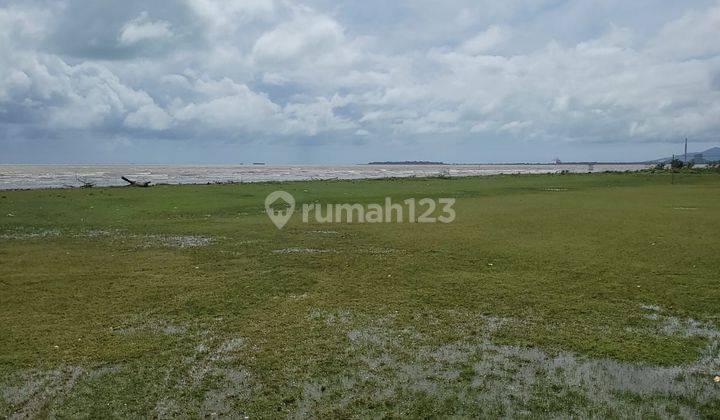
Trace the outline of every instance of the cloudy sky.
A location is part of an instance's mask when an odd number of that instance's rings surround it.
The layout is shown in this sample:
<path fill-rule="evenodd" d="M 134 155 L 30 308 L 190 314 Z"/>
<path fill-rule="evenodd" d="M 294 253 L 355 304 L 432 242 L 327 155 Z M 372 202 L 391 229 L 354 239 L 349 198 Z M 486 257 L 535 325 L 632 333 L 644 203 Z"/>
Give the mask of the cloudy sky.
<path fill-rule="evenodd" d="M 261 161 L 280 163 L 359 163 L 371 160 L 440 160 L 453 162 L 548 161 L 555 157 L 565 160 L 628 160 L 656 158 L 680 151 L 682 138 L 689 137 L 693 151 L 720 144 L 720 2 L 716 0 L 663 1 L 643 0 L 443 0 L 286 1 L 282 0 L 72 1 L 0 1 L 0 163 L 235 163 Z"/>

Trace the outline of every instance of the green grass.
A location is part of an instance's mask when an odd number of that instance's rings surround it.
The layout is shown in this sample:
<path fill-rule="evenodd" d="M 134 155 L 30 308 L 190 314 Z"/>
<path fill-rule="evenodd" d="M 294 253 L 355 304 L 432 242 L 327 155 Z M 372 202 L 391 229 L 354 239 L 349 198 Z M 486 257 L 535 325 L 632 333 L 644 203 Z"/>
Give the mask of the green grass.
<path fill-rule="evenodd" d="M 101 417 L 246 414 L 251 417 L 444 416 L 716 416 L 720 407 L 720 386 L 711 379 L 720 372 L 720 176 L 713 174 L 675 174 L 673 186 L 668 173 L 632 173 L 624 174 L 495 176 L 447 179 L 408 179 L 53 190 L 0 191 L 0 416 L 14 414 Z M 297 214 L 284 230 L 276 230 L 264 213 L 264 196 L 280 188 L 293 194 L 299 203 L 381 203 L 384 198 L 456 197 L 457 220 L 449 224 L 303 224 Z M 173 236 L 213 237 L 210 245 L 180 248 L 167 239 Z M 289 248 L 330 250 L 323 253 L 279 253 Z"/>

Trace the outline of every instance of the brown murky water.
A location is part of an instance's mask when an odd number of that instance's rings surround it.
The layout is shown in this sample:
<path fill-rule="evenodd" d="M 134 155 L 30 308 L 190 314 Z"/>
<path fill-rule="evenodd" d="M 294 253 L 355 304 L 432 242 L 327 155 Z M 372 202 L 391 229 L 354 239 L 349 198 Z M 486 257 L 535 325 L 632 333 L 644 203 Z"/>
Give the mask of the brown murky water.
<path fill-rule="evenodd" d="M 638 170 L 649 166 L 644 164 L 595 164 L 592 168 L 585 164 L 483 164 L 481 165 L 199 165 L 195 166 L 189 165 L 0 165 L 0 189 L 58 188 L 83 185 L 81 180 L 93 183 L 98 186 L 126 185 L 119 177 L 124 176 L 134 180 L 149 181 L 153 183 L 188 184 L 226 182 L 251 182 L 326 179 L 351 179 L 445 175 L 460 176 L 526 173 L 555 173 L 565 170 L 571 172 L 592 172 Z"/>

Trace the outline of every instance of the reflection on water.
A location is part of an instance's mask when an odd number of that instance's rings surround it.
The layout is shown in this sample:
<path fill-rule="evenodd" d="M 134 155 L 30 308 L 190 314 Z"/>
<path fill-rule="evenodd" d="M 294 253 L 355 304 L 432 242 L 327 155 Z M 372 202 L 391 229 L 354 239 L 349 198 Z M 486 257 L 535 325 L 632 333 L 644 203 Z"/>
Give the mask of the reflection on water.
<path fill-rule="evenodd" d="M 0 189 L 29 188 L 55 188 L 81 185 L 78 179 L 102 186 L 125 185 L 120 177 L 124 175 L 133 180 L 148 181 L 153 183 L 184 184 L 205 183 L 278 181 L 324 179 L 351 179 L 445 175 L 460 176 L 527 173 L 554 173 L 566 170 L 570 172 L 593 172 L 639 170 L 649 166 L 644 164 L 596 164 L 591 167 L 585 164 L 483 164 L 479 165 L 216 165 L 193 166 L 189 165 L 0 165 Z"/>

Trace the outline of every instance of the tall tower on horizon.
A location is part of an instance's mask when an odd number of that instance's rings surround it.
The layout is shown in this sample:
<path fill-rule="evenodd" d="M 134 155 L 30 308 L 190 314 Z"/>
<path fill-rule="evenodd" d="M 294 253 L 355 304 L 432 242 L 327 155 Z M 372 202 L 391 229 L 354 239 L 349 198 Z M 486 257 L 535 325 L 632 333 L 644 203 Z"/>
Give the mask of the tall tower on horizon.
<path fill-rule="evenodd" d="M 684 162 L 687 163 L 687 138 L 685 139 L 684 156 Z"/>

